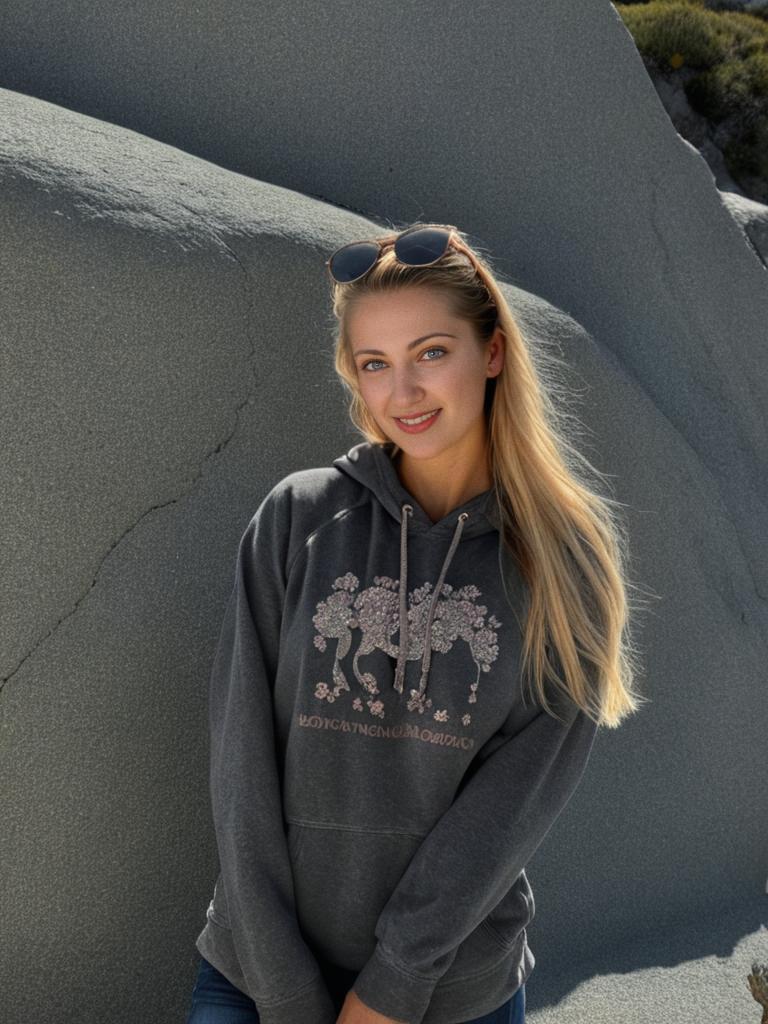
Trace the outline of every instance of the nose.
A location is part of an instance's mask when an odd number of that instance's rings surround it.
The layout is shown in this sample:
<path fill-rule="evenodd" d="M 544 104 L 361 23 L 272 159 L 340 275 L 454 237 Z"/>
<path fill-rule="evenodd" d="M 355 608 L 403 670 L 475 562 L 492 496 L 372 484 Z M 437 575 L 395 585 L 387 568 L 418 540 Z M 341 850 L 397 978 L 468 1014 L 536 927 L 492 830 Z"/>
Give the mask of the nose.
<path fill-rule="evenodd" d="M 391 377 L 392 381 L 391 402 L 393 408 L 402 411 L 412 411 L 414 404 L 422 400 L 425 393 L 423 388 L 419 383 L 416 377 L 409 369 L 395 370 Z"/>

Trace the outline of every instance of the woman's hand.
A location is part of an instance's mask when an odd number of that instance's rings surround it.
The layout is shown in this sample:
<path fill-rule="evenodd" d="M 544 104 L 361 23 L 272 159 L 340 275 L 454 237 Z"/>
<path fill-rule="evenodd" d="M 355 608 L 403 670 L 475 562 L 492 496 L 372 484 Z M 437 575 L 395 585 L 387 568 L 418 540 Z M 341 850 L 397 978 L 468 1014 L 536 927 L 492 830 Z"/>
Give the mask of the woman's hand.
<path fill-rule="evenodd" d="M 404 1024 L 402 1022 L 386 1016 L 367 1006 L 357 995 L 354 990 L 350 990 L 347 994 L 336 1024 Z"/>

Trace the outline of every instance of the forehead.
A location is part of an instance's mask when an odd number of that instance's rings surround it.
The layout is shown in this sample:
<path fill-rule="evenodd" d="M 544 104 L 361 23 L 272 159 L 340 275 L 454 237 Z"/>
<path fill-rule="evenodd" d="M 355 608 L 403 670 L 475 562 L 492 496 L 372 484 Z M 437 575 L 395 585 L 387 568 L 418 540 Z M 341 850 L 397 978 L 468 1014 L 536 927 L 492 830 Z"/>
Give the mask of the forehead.
<path fill-rule="evenodd" d="M 410 288 L 386 293 L 370 293 L 357 299 L 347 314 L 347 331 L 354 348 L 374 340 L 389 341 L 394 344 L 409 341 L 418 335 L 433 331 L 445 331 L 458 335 L 466 325 L 451 313 L 446 297 L 433 289 L 421 288 Z"/>
<path fill-rule="evenodd" d="M 350 315 L 364 319 L 372 316 L 385 315 L 401 312 L 406 313 L 417 313 L 423 310 L 434 312 L 443 312 L 448 315 L 450 311 L 449 297 L 442 291 L 425 285 L 416 286 L 412 285 L 383 291 L 372 291 L 356 298 L 350 309 Z"/>

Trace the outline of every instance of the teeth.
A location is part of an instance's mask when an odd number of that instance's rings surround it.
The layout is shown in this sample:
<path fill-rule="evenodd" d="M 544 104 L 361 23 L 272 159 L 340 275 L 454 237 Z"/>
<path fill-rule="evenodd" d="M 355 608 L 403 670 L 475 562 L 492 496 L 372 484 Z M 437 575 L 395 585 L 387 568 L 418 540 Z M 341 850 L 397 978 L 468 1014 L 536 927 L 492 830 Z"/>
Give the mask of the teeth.
<path fill-rule="evenodd" d="M 424 421 L 432 416 L 438 410 L 433 410 L 419 417 L 413 419 L 399 418 L 403 422 L 409 425 L 414 425 Z"/>

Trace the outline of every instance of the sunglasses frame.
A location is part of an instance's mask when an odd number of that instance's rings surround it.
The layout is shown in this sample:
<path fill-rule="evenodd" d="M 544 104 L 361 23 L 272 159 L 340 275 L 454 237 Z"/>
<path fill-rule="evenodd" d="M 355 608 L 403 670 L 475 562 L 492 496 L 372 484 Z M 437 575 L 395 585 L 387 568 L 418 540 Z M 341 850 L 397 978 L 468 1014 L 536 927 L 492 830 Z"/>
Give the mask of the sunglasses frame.
<path fill-rule="evenodd" d="M 458 230 L 456 226 L 446 224 L 430 223 L 411 226 L 396 234 L 372 239 L 363 239 L 344 244 L 335 250 L 325 261 L 325 266 L 331 281 L 337 284 L 349 284 L 359 280 L 371 271 L 379 260 L 384 249 L 391 246 L 395 251 L 395 256 L 397 260 L 405 265 L 422 267 L 431 266 L 442 258 L 451 246 L 467 256 L 478 271 L 476 263 L 471 254 L 461 243 L 456 234 Z M 396 246 L 398 241 L 405 236 L 421 231 L 436 228 L 442 229 L 448 232 L 444 249 L 436 258 L 427 263 L 411 264 L 404 261 L 397 255 Z M 331 270 L 331 262 L 338 253 L 361 243 L 366 244 L 374 244 L 378 246 L 378 252 L 368 268 L 355 278 L 342 282 L 335 278 Z"/>

